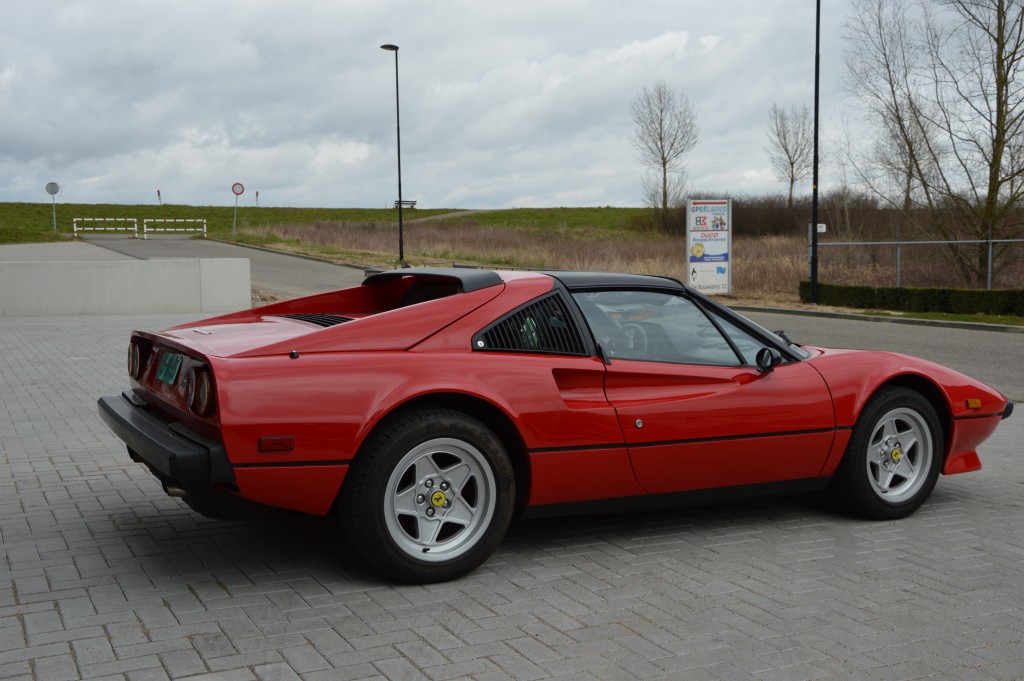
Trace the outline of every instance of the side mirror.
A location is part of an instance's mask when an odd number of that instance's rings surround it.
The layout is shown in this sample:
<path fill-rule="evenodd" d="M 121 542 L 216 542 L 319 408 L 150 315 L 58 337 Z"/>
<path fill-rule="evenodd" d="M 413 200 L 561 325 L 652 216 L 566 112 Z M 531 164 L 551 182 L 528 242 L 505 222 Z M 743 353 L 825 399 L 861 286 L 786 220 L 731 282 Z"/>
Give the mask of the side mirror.
<path fill-rule="evenodd" d="M 781 363 L 782 359 L 781 353 L 776 348 L 765 347 L 758 351 L 756 358 L 756 364 L 759 371 L 763 373 L 769 373 L 773 371 L 775 367 Z"/>

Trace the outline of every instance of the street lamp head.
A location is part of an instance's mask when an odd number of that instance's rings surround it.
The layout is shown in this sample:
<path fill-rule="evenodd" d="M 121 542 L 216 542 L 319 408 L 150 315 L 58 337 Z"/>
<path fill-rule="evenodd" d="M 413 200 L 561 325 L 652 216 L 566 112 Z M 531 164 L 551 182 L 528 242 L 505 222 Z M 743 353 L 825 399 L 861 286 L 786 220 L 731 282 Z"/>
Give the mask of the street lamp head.
<path fill-rule="evenodd" d="M 389 51 L 397 52 L 400 48 L 396 45 L 390 44 L 385 44 L 380 46 L 380 48 Z"/>

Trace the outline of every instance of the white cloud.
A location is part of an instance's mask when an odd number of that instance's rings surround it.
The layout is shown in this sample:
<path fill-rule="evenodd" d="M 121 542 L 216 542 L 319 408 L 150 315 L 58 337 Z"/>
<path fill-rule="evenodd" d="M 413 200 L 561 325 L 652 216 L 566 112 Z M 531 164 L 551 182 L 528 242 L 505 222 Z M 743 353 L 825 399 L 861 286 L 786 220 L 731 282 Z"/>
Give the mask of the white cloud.
<path fill-rule="evenodd" d="M 639 205 L 641 171 L 625 138 L 631 129 L 628 102 L 639 90 L 659 79 L 684 90 L 700 110 L 701 141 L 688 160 L 692 187 L 737 192 L 783 190 L 766 169 L 765 126 L 768 107 L 812 101 L 814 6 L 801 0 L 709 2 L 697 0 L 523 2 L 500 4 L 455 0 L 429 2 L 332 0 L 142 3 L 129 0 L 58 0 L 48 3 L 8 3 L 0 27 L 0 179 L 0 201 L 48 200 L 41 187 L 53 179 L 65 186 L 64 200 L 86 202 L 153 202 L 156 188 L 172 203 L 231 203 L 230 184 L 240 178 L 269 205 L 382 206 L 396 198 L 394 53 L 378 49 L 383 42 L 399 44 L 403 193 L 425 206 L 490 207 L 537 205 Z M 846 1 L 824 0 L 823 77 L 827 117 L 833 108 L 842 46 L 834 37 Z"/>

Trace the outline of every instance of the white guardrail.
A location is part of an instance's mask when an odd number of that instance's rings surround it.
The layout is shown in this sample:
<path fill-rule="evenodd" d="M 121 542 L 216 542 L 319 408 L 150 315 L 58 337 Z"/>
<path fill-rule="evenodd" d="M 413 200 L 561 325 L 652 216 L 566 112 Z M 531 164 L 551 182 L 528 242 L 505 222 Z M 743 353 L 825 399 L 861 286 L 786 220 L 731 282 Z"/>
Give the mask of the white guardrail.
<path fill-rule="evenodd" d="M 115 231 L 132 232 L 134 238 L 137 238 L 138 230 L 138 222 L 136 218 L 73 218 L 73 230 L 76 237 L 80 231 Z M 115 223 L 115 226 L 98 226 L 91 224 L 96 222 L 105 223 Z M 90 223 L 80 226 L 79 223 Z"/>
<path fill-rule="evenodd" d="M 202 233 L 205 239 L 207 236 L 207 224 L 206 219 L 143 219 L 143 239 L 148 239 L 148 232 L 185 232 Z M 197 225 L 193 227 L 151 227 L 150 223 L 185 223 Z"/>
<path fill-rule="evenodd" d="M 89 217 L 87 218 L 73 218 L 73 231 L 77 238 L 79 232 L 130 232 L 133 238 L 138 238 L 138 218 L 107 218 Z M 148 218 L 143 220 L 143 239 L 148 239 L 148 233 L 164 233 L 175 232 L 202 233 L 203 238 L 207 238 L 207 220 L 199 218 L 193 219 Z M 162 226 L 171 223 L 176 226 Z"/>

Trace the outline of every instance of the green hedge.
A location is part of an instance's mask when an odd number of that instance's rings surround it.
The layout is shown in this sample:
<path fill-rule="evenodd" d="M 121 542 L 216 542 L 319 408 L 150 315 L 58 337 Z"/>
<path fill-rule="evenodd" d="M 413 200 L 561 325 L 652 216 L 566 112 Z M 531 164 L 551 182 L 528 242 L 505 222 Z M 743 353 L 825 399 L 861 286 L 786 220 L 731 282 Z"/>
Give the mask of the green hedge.
<path fill-rule="evenodd" d="M 818 303 L 831 306 L 916 312 L 941 312 L 959 314 L 1024 315 L 1024 289 L 998 289 L 994 290 L 976 289 L 904 288 L 896 288 L 827 284 L 818 283 Z M 801 281 L 799 291 L 801 302 L 810 302 L 810 281 Z"/>

